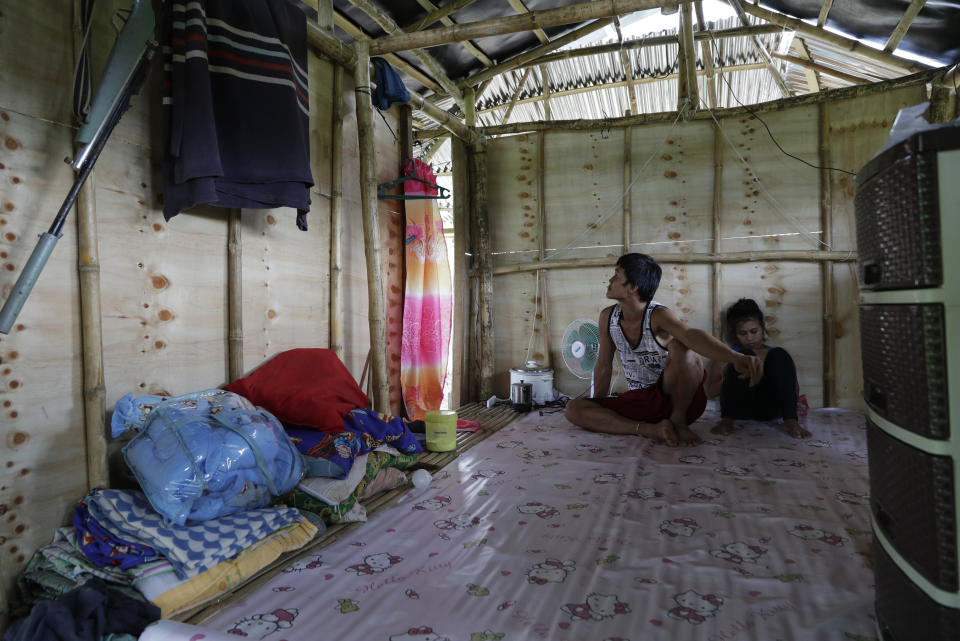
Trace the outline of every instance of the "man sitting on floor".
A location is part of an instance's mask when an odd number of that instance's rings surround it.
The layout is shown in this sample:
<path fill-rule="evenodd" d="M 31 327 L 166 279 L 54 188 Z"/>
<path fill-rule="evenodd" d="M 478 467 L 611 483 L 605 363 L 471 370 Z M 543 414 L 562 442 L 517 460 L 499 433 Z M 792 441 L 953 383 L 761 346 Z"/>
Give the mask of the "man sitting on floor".
<path fill-rule="evenodd" d="M 696 446 L 703 440 L 688 427 L 705 411 L 706 399 L 703 385 L 705 374 L 700 355 L 719 361 L 732 363 L 741 378 L 748 378 L 753 386 L 762 378 L 762 363 L 758 358 L 736 352 L 706 332 L 689 327 L 669 309 L 652 299 L 659 285 L 662 269 L 654 260 L 645 254 L 629 253 L 618 258 L 614 275 L 610 278 L 606 296 L 617 303 L 602 310 L 599 320 L 600 334 L 599 358 L 593 375 L 595 398 L 571 400 L 566 407 L 566 419 L 588 430 L 613 434 L 631 434 L 642 435 L 668 445 Z M 620 397 L 609 397 L 614 349 L 619 353 L 629 390 Z"/>

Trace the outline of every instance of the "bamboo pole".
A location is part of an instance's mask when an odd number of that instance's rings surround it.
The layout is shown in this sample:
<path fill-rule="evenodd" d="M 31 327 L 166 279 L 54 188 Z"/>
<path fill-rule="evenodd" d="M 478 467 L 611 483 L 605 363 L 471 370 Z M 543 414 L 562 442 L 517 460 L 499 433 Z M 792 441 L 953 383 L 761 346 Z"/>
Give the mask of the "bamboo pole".
<path fill-rule="evenodd" d="M 757 251 L 699 254 L 661 253 L 647 253 L 657 262 L 663 264 L 708 264 L 712 262 L 723 263 L 743 263 L 769 261 L 810 262 L 814 263 L 825 261 L 843 262 L 856 261 L 857 252 L 808 250 L 775 250 L 773 251 Z M 504 265 L 493 268 L 493 275 L 499 275 L 547 269 L 576 269 L 592 267 L 614 267 L 617 258 L 602 257 L 577 259 L 559 260 L 549 259 L 542 261 Z"/>
<path fill-rule="evenodd" d="M 244 339 L 243 335 L 242 274 L 242 249 L 241 208 L 230 208 L 228 215 L 227 249 L 228 267 L 227 297 L 228 319 L 228 350 L 227 375 L 228 381 L 233 382 L 242 377 L 244 372 L 243 349 Z"/>
<path fill-rule="evenodd" d="M 547 65 L 540 65 L 539 70 L 541 81 L 543 100 L 544 120 L 548 121 L 552 119 L 550 98 L 551 100 L 551 93 L 549 71 Z"/>
<path fill-rule="evenodd" d="M 343 97 L 344 69 L 340 64 L 334 64 L 331 130 L 332 142 L 331 151 L 330 250 L 330 347 L 341 361 L 345 362 L 343 314 L 343 279 L 342 256 L 343 224 L 342 198 L 343 190 Z"/>
<path fill-rule="evenodd" d="M 526 52 L 497 65 L 485 69 L 465 79 L 459 83 L 461 87 L 474 86 L 478 85 L 510 70 L 522 68 L 528 65 L 538 65 L 541 59 L 546 59 L 546 54 L 605 27 L 611 23 L 613 19 L 604 19 L 595 21 L 577 29 L 570 33 L 534 48 Z"/>
<path fill-rule="evenodd" d="M 872 82 L 872 80 L 864 77 L 843 72 L 798 56 L 793 56 L 774 52 L 769 55 L 775 58 L 795 64 L 806 69 L 818 72 L 855 84 L 860 84 Z"/>
<path fill-rule="evenodd" d="M 447 75 L 442 66 L 429 53 L 417 47 L 409 51 L 422 62 L 426 69 L 443 88 L 445 92 L 453 98 L 456 104 L 462 108 L 463 104 L 463 97 L 459 88 Z M 359 9 L 377 23 L 387 33 L 401 36 L 406 34 L 395 21 L 378 5 L 372 0 L 346 0 L 351 4 Z M 377 43 L 377 39 L 370 42 Z"/>
<path fill-rule="evenodd" d="M 895 51 L 905 35 L 907 31 L 925 4 L 927 0 L 913 0 L 908 7 L 888 39 L 883 49 L 886 53 L 891 53 Z"/>
<path fill-rule="evenodd" d="M 529 13 L 528 7 L 524 4 L 522 0 L 508 0 L 509 5 L 519 14 Z M 549 41 L 549 39 L 545 32 L 540 27 L 533 30 L 535 35 L 541 43 L 545 43 Z"/>
<path fill-rule="evenodd" d="M 84 426 L 87 488 L 109 487 L 110 483 L 106 429 L 106 417 L 103 354 L 100 275 L 100 265 L 98 243 L 98 226 L 95 195 L 96 183 L 94 171 L 84 183 L 79 192 L 75 205 L 77 213 L 77 238 L 82 351 Z M 75 60 L 80 58 L 84 37 L 81 28 L 80 8 L 79 3 L 73 2 L 73 42 Z"/>
<path fill-rule="evenodd" d="M 471 246 L 470 233 L 469 163 L 466 147 L 462 140 L 454 137 L 451 141 L 451 154 L 453 173 L 453 190 L 454 252 L 453 261 L 454 289 L 454 304 L 453 309 L 454 327 L 451 335 L 459 337 L 453 340 L 452 352 L 453 366 L 453 381 L 451 387 L 453 398 L 452 407 L 459 407 L 472 398 L 469 392 L 472 388 L 470 370 L 467 364 L 469 353 L 471 323 L 468 323 L 470 303 L 470 284 L 468 278 L 467 253 Z"/>
<path fill-rule="evenodd" d="M 706 73 L 707 103 L 710 109 L 716 108 L 718 99 L 713 57 L 713 53 L 710 41 L 705 38 L 700 41 L 701 49 L 701 55 Z M 698 27 L 699 31 L 693 35 L 695 40 L 698 36 L 707 34 L 707 27 L 702 8 L 702 0 L 696 0 L 695 5 Z"/>
<path fill-rule="evenodd" d="M 694 113 L 690 119 L 697 120 L 731 117 L 779 110 L 799 106 L 861 97 L 926 83 L 943 74 L 944 67 L 868 85 L 857 85 L 775 100 L 749 106 L 713 110 L 712 114 L 706 111 Z M 665 122 L 673 122 L 676 118 L 676 112 L 661 112 L 662 113 L 632 115 L 628 117 L 596 120 L 570 120 L 546 122 L 518 123 L 482 127 L 477 130 L 488 136 L 530 132 L 544 130 L 559 130 L 572 131 L 597 130 Z M 438 135 L 432 130 L 421 130 L 416 137 L 425 139 Z"/>
<path fill-rule="evenodd" d="M 828 14 L 832 7 L 833 0 L 824 0 L 819 13 L 817 22 L 817 26 L 821 28 L 825 25 Z"/>
<path fill-rule="evenodd" d="M 714 255 L 721 255 L 721 234 L 723 159 L 724 149 L 722 130 L 715 122 L 713 127 L 714 137 L 714 147 L 713 151 L 714 165 L 712 211 L 713 240 L 712 249 Z M 710 264 L 713 284 L 711 299 L 713 335 L 723 341 L 722 330 L 722 298 L 721 294 L 722 268 L 720 261 L 714 261 Z"/>
<path fill-rule="evenodd" d="M 373 108 L 370 98 L 370 86 L 368 42 L 359 41 L 354 44 L 357 60 L 354 69 L 354 78 L 356 85 L 356 110 L 360 159 L 360 183 L 362 218 L 367 272 L 371 363 L 371 380 L 373 388 L 373 406 L 376 411 L 388 414 L 390 410 L 389 389 L 386 361 L 386 326 L 383 281 L 383 272 L 376 192 L 376 155 L 372 117 Z"/>
<path fill-rule="evenodd" d="M 502 117 L 501 124 L 506 123 L 516 104 L 520 94 L 527 81 L 532 69 L 533 68 L 527 68 L 522 75 L 520 80 L 513 94 L 511 101 L 508 103 L 507 108 Z"/>
<path fill-rule="evenodd" d="M 420 31 L 445 18 L 455 12 L 475 2 L 477 0 L 454 0 L 443 7 L 434 10 L 418 20 L 403 27 L 403 31 L 408 32 Z"/>
<path fill-rule="evenodd" d="M 501 64 L 512 69 L 532 65 L 546 64 L 558 61 L 597 55 L 616 53 L 622 50 L 628 51 L 652 47 L 660 47 L 666 45 L 677 45 L 679 38 L 675 35 L 665 35 L 632 40 L 621 43 L 611 43 L 562 51 L 540 56 L 529 62 L 518 64 L 507 61 Z M 752 25 L 748 27 L 739 27 L 716 31 L 700 31 L 694 33 L 694 40 L 700 42 L 753 35 L 763 35 L 783 32 L 782 28 L 775 25 Z M 603 21 L 605 27 L 610 21 Z"/>
<path fill-rule="evenodd" d="M 462 122 L 449 113 L 427 101 L 418 94 L 411 92 L 411 98 L 408 103 L 414 108 L 419 110 L 425 115 L 432 119 L 449 132 L 468 142 L 473 141 L 477 136 L 476 132 L 468 127 Z M 464 109 L 467 110 L 466 98 L 464 98 Z"/>
<path fill-rule="evenodd" d="M 623 185 L 624 192 L 622 208 L 622 213 L 623 219 L 622 223 L 623 253 L 625 254 L 630 252 L 632 236 L 632 184 L 633 180 L 632 155 L 632 128 L 626 128 L 624 132 L 624 162 Z M 540 260 L 543 261 L 542 255 Z"/>
<path fill-rule="evenodd" d="M 550 95 L 555 97 L 575 95 L 609 89 L 626 87 L 630 84 L 626 81 L 614 81 L 554 92 Z M 682 72 L 667 75 L 639 78 L 632 81 L 633 85 L 647 84 L 682 78 Z M 723 68 L 729 72 L 762 69 L 767 65 L 760 63 L 749 63 L 741 65 L 735 65 Z M 546 98 L 542 95 L 537 95 L 515 101 L 518 104 L 527 104 L 542 101 Z M 480 111 L 480 113 L 488 113 L 507 107 L 506 103 L 492 106 Z M 696 70 L 696 75 L 704 75 L 706 70 Z M 675 116 L 676 112 L 672 112 Z"/>
<path fill-rule="evenodd" d="M 796 50 L 799 58 L 812 62 L 812 57 L 804 39 L 800 37 L 795 37 L 792 45 Z M 807 78 L 809 91 L 816 92 L 821 90 L 820 78 L 817 72 L 813 69 L 805 66 L 805 74 Z"/>
<path fill-rule="evenodd" d="M 695 111 L 699 106 L 699 95 L 697 79 L 696 58 L 693 33 L 692 7 L 690 2 L 685 2 L 681 5 L 680 16 L 680 37 L 678 41 L 680 48 L 680 76 L 678 84 L 678 111 Z"/>
<path fill-rule="evenodd" d="M 443 88 L 431 78 L 423 73 L 416 67 L 407 62 L 396 54 L 384 54 L 384 59 L 398 70 L 406 74 L 435 93 L 444 94 Z M 371 40 L 372 38 L 354 24 L 345 16 L 339 12 L 334 12 L 335 24 L 355 40 Z M 352 63 L 344 65 L 348 68 L 352 68 Z"/>
<path fill-rule="evenodd" d="M 582 22 L 597 19 L 629 14 L 640 10 L 656 8 L 669 4 L 669 0 L 595 0 L 562 7 L 470 23 L 466 23 L 424 31 L 388 36 L 372 41 L 370 49 L 371 55 L 429 47 L 486 37 Z"/>
<path fill-rule="evenodd" d="M 478 281 L 479 379 L 479 398 L 484 399 L 489 398 L 493 393 L 494 360 L 495 354 L 493 342 L 493 271 L 490 259 L 490 248 L 487 205 L 487 174 L 485 142 L 481 140 L 473 145 L 471 156 L 472 218 L 474 222 L 475 261 Z"/>
<path fill-rule="evenodd" d="M 836 405 L 836 349 L 834 337 L 834 324 L 835 320 L 834 303 L 833 263 L 828 261 L 821 263 L 823 322 L 823 398 L 825 407 L 832 407 Z M 832 187 L 829 167 L 831 167 L 829 129 L 829 113 L 827 104 L 820 104 L 818 108 L 818 142 L 820 185 L 820 210 L 823 250 L 827 251 L 833 244 L 832 231 L 833 222 L 832 209 Z"/>
<path fill-rule="evenodd" d="M 753 4 L 747 3 L 741 5 L 742 9 L 749 14 L 785 28 L 793 30 L 802 35 L 812 37 L 835 45 L 863 57 L 913 72 L 917 72 L 930 69 L 929 65 L 905 59 L 870 47 L 850 38 L 836 34 L 825 29 L 808 24 L 798 19 L 765 9 Z"/>
<path fill-rule="evenodd" d="M 769 71 L 775 82 L 780 89 L 783 95 L 787 97 L 792 96 L 794 92 L 790 89 L 766 48 L 756 36 L 751 36 L 750 39 L 754 47 L 766 64 Z M 739 0 L 728 0 L 728 2 L 737 14 L 742 24 L 745 26 L 749 25 L 749 21 Z"/>
<path fill-rule="evenodd" d="M 635 81 L 632 64 L 627 51 L 622 48 L 619 52 L 620 62 L 624 72 L 630 107 L 630 113 L 638 113 L 638 106 L 636 94 Z M 546 69 L 546 65 L 541 65 L 541 68 Z M 549 100 L 549 95 L 545 98 Z"/>
<path fill-rule="evenodd" d="M 465 41 L 461 45 L 485 66 L 493 66 L 494 62 L 482 51 L 470 41 Z M 429 11 L 436 11 L 437 7 L 429 0 L 417 0 L 418 4 Z M 447 26 L 451 26 L 455 23 L 448 17 L 445 16 L 440 18 L 440 22 Z M 403 29 L 406 32 L 411 29 Z"/>
<path fill-rule="evenodd" d="M 545 132 L 539 132 L 538 137 L 538 152 L 537 172 L 538 194 L 538 257 L 540 262 L 544 262 L 547 243 L 547 230 L 546 219 L 547 211 L 545 178 L 546 174 Z M 541 327 L 543 339 L 543 363 L 547 368 L 551 368 L 551 329 L 548 305 L 549 297 L 548 280 L 546 271 L 540 270 L 536 273 L 540 281 L 540 301 Z"/>

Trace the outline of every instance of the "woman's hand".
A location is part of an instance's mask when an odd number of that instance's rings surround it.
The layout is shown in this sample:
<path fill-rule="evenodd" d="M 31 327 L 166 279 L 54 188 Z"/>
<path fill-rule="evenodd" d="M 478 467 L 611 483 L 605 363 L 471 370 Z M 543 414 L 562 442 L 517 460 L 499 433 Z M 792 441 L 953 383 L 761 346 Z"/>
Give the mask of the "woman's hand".
<path fill-rule="evenodd" d="M 749 379 L 751 387 L 756 385 L 761 379 L 763 375 L 763 362 L 757 357 L 744 354 L 738 354 L 738 358 L 732 362 L 741 379 Z"/>

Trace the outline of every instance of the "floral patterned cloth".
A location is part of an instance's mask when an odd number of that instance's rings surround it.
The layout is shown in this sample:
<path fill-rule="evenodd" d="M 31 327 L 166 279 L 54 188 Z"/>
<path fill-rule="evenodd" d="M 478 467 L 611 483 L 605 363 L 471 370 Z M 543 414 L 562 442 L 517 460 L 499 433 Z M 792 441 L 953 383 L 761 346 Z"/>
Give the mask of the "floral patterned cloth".
<path fill-rule="evenodd" d="M 459 641 L 582 640 L 683 641 L 876 639 L 866 452 L 864 419 L 858 412 L 814 408 L 804 422 L 813 438 L 797 441 L 772 424 L 742 421 L 730 436 L 713 436 L 708 430 L 720 417 L 712 408 L 693 427 L 707 442 L 694 448 L 668 448 L 639 437 L 596 434 L 571 426 L 559 413 L 543 416 L 533 412 L 477 445 L 434 476 L 428 489 L 415 490 L 354 532 L 272 578 L 258 591 L 232 603 L 203 625 L 213 633 L 242 632 L 267 641 L 308 641 L 322 628 L 326 637 L 347 641 Z"/>

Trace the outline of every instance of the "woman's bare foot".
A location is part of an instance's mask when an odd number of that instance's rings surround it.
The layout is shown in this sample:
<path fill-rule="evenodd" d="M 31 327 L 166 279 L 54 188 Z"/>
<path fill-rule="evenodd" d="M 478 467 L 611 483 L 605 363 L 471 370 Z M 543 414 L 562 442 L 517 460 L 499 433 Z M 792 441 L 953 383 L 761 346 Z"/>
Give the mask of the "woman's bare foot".
<path fill-rule="evenodd" d="M 678 442 L 676 433 L 672 424 L 667 418 L 657 423 L 640 423 L 638 431 L 639 434 L 651 439 L 658 443 L 665 444 L 669 446 L 676 446 Z"/>
<path fill-rule="evenodd" d="M 792 438 L 803 439 L 811 437 L 811 433 L 801 426 L 796 419 L 784 419 L 784 425 L 787 432 Z"/>
<path fill-rule="evenodd" d="M 680 446 L 690 447 L 702 444 L 702 438 L 687 426 L 675 424 L 673 425 L 677 435 Z"/>
<path fill-rule="evenodd" d="M 711 429 L 711 434 L 724 435 L 730 434 L 733 430 L 734 426 L 734 421 L 729 418 L 723 418 L 720 422 Z"/>

